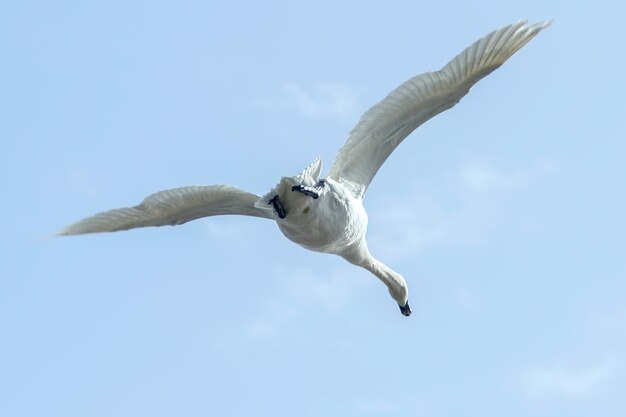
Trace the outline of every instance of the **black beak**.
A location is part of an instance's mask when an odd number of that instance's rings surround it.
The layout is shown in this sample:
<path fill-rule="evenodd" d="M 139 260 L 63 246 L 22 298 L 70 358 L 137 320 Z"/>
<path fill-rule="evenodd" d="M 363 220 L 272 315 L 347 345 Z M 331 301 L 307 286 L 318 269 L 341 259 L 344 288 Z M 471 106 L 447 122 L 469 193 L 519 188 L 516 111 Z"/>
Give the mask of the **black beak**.
<path fill-rule="evenodd" d="M 411 310 L 408 302 L 403 306 L 399 306 L 401 313 L 405 316 L 410 316 L 411 312 Z"/>

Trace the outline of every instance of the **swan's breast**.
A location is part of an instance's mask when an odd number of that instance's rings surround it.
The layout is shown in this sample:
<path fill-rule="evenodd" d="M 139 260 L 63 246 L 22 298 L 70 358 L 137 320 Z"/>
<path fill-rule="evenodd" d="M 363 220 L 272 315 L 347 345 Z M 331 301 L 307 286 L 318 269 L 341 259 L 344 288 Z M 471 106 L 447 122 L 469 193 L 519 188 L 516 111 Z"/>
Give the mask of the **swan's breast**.
<path fill-rule="evenodd" d="M 291 203 L 285 219 L 277 219 L 278 226 L 285 236 L 292 241 L 310 250 L 331 253 L 341 253 L 364 238 L 367 227 L 367 215 L 360 201 L 355 198 L 340 184 L 332 180 L 326 180 L 328 189 L 323 192 L 317 200 L 301 194 L 294 199 L 293 196 L 285 196 Z"/>

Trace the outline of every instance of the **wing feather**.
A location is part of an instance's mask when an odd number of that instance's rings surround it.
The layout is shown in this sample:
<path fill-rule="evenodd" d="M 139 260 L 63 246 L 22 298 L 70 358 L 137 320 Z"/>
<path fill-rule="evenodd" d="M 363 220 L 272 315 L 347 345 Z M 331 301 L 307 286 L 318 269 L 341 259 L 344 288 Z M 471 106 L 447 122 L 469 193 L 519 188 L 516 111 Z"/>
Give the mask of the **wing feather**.
<path fill-rule="evenodd" d="M 452 107 L 461 100 L 475 83 L 496 69 L 547 26 L 550 22 L 531 24 L 523 21 L 502 28 L 491 33 L 473 44 L 458 55 L 439 71 L 423 73 L 408 80 L 390 93 L 387 97 L 366 112 L 350 133 L 348 140 L 339 152 L 328 176 L 342 183 L 352 190 L 356 198 L 362 198 L 367 188 L 380 167 L 400 143 L 413 131 L 423 123 L 443 111 Z"/>
<path fill-rule="evenodd" d="M 172 225 L 180 225 L 189 221 L 209 216 L 235 214 L 268 218 L 272 218 L 271 211 L 256 208 L 254 204 L 258 200 L 259 196 L 228 185 L 213 185 L 209 186 L 188 186 L 158 192 L 148 196 L 140 204 L 133 207 L 116 209 L 105 211 L 79 221 L 61 230 L 57 235 L 74 235 L 90 233 L 119 231 L 142 227 Z"/>

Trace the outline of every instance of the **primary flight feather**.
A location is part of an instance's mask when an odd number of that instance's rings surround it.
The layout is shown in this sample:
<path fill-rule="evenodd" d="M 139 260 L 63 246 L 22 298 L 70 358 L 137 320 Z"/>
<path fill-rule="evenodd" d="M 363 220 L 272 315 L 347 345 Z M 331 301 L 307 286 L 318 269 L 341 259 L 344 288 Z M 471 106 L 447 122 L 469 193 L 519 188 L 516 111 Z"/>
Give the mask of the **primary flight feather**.
<path fill-rule="evenodd" d="M 362 201 L 369 184 L 387 158 L 406 137 L 424 122 L 458 103 L 478 81 L 496 69 L 541 31 L 551 23 L 545 22 L 532 24 L 522 21 L 495 31 L 477 41 L 454 58 L 439 71 L 422 73 L 406 81 L 364 114 L 350 133 L 347 141 L 339 151 L 335 162 L 325 178 L 321 178 L 321 159 L 317 159 L 298 175 L 283 177 L 277 185 L 262 197 L 228 185 L 190 186 L 158 192 L 147 197 L 137 206 L 102 212 L 73 224 L 60 231 L 58 235 L 73 235 L 101 232 L 110 232 L 150 226 L 179 225 L 199 218 L 217 215 L 236 214 L 274 219 L 285 236 L 305 248 L 315 251 L 335 254 L 370 271 L 384 283 L 405 316 L 410 315 L 407 284 L 402 276 L 372 256 L 366 244 L 367 216 Z"/>

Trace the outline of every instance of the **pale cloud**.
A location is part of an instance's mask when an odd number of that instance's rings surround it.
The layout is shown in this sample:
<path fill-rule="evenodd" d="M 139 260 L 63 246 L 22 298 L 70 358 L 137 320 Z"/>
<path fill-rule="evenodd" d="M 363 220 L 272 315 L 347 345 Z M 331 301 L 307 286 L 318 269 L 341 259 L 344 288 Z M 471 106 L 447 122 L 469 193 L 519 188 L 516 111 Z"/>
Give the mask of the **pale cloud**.
<path fill-rule="evenodd" d="M 365 280 L 364 276 L 356 276 L 356 269 L 353 271 L 349 270 L 355 267 L 349 266 L 334 269 L 330 274 L 323 276 L 309 269 L 305 269 L 294 271 L 289 274 L 290 278 L 282 283 L 284 294 L 300 306 L 313 306 L 318 309 L 322 309 L 331 313 L 335 313 L 343 309 L 354 291 L 357 287 L 362 286 Z"/>
<path fill-rule="evenodd" d="M 593 330 L 593 339 L 612 349 L 613 354 L 626 352 L 626 296 L 617 297 L 613 304 L 607 303 L 592 308 L 589 317 L 590 324 Z"/>
<path fill-rule="evenodd" d="M 459 306 L 467 311 L 472 311 L 477 309 L 479 305 L 479 300 L 477 296 L 474 292 L 467 288 L 463 287 L 459 287 L 454 290 L 453 295 L 455 300 Z"/>
<path fill-rule="evenodd" d="M 358 289 L 371 284 L 375 280 L 369 279 L 364 272 L 350 265 L 346 265 L 334 269 L 327 273 L 320 272 L 305 268 L 290 270 L 277 270 L 277 276 L 284 277 L 277 283 L 276 296 L 269 301 L 257 319 L 243 327 L 246 336 L 256 338 L 273 336 L 292 323 L 299 315 L 313 311 L 318 315 L 323 314 L 334 315 L 348 308 L 350 299 L 356 294 Z"/>
<path fill-rule="evenodd" d="M 276 330 L 276 326 L 272 323 L 268 321 L 260 320 L 256 320 L 251 323 L 246 329 L 247 335 L 254 337 L 264 337 L 269 336 L 275 334 Z"/>
<path fill-rule="evenodd" d="M 573 370 L 554 367 L 536 367 L 523 371 L 521 375 L 522 384 L 528 393 L 535 396 L 551 396 L 555 394 L 577 396 L 586 395 L 598 390 L 611 376 L 614 372 L 614 363 L 583 369 Z"/>
<path fill-rule="evenodd" d="M 505 192 L 525 187 L 544 176 L 556 171 L 558 168 L 556 162 L 542 159 L 536 160 L 524 167 L 514 170 L 504 170 L 494 167 L 490 161 L 484 158 L 477 157 L 473 157 L 460 168 L 458 176 L 461 183 L 467 191 L 476 192 L 484 191 L 488 193 Z"/>
<path fill-rule="evenodd" d="M 432 410 L 425 403 L 416 401 L 408 401 L 405 399 L 368 398 L 357 403 L 356 410 L 361 415 L 383 416 L 396 415 L 418 416 L 423 415 L 433 415 Z"/>
<path fill-rule="evenodd" d="M 242 250 L 248 250 L 252 246 L 259 243 L 262 239 L 259 234 L 259 229 L 260 225 L 257 225 L 258 219 L 252 218 L 244 218 L 241 216 L 217 216 L 201 219 L 196 222 L 194 227 L 201 227 L 209 242 L 220 242 L 221 245 L 229 247 L 231 251 Z"/>
<path fill-rule="evenodd" d="M 370 245 L 385 259 L 392 260 L 409 256 L 426 247 L 437 246 L 459 243 L 478 243 L 485 239 L 489 231 L 498 222 L 498 210 L 503 204 L 505 200 L 519 190 L 530 186 L 537 181 L 555 171 L 558 167 L 555 163 L 542 160 L 533 162 L 524 167 L 513 170 L 499 169 L 485 158 L 470 158 L 448 177 L 444 185 L 435 189 L 424 182 L 415 182 L 410 190 L 402 195 L 394 196 L 394 205 L 371 211 L 370 219 L 375 219 L 370 226 L 371 234 Z"/>
<path fill-rule="evenodd" d="M 397 413 L 405 410 L 400 410 L 400 406 L 395 402 L 387 400 L 381 399 L 369 399 L 371 400 L 364 401 L 358 405 L 358 411 L 364 414 L 371 415 L 388 415 L 393 413 Z"/>
<path fill-rule="evenodd" d="M 549 360 L 514 373 L 514 378 L 521 394 L 531 400 L 552 401 L 560 401 L 566 398 L 581 398 L 604 395 L 608 392 L 623 390 L 623 385 L 626 375 L 624 371 L 626 340 L 624 336 L 626 313 L 623 306 L 623 300 L 619 300 L 616 305 L 593 308 L 586 321 L 581 323 L 579 341 L 558 353 L 558 360 Z"/>
<path fill-rule="evenodd" d="M 205 233 L 207 234 L 210 241 L 218 241 L 228 245 L 232 245 L 245 240 L 248 236 L 245 232 L 244 227 L 235 221 L 240 218 L 229 219 L 215 218 L 209 218 L 201 222 L 202 227 Z"/>
<path fill-rule="evenodd" d="M 243 332 L 245 337 L 256 339 L 269 337 L 277 335 L 283 327 L 289 323 L 295 317 L 297 312 L 289 305 L 278 298 L 275 298 L 270 300 L 258 317 L 251 322 L 244 326 Z"/>
<path fill-rule="evenodd" d="M 310 118 L 331 117 L 342 118 L 353 117 L 359 106 L 359 102 L 357 97 L 353 90 L 348 84 L 340 83 L 318 83 L 312 88 L 306 88 L 295 83 L 287 82 L 283 87 L 290 99 L 295 105 L 296 109 L 305 116 Z"/>
<path fill-rule="evenodd" d="M 97 184 L 98 181 L 92 177 L 88 170 L 77 167 L 73 167 L 66 170 L 59 175 L 55 176 L 46 177 L 45 182 L 45 193 L 48 195 L 63 194 L 61 195 L 72 194 L 82 196 L 89 199 L 93 199 L 97 197 L 101 194 L 100 190 Z"/>

